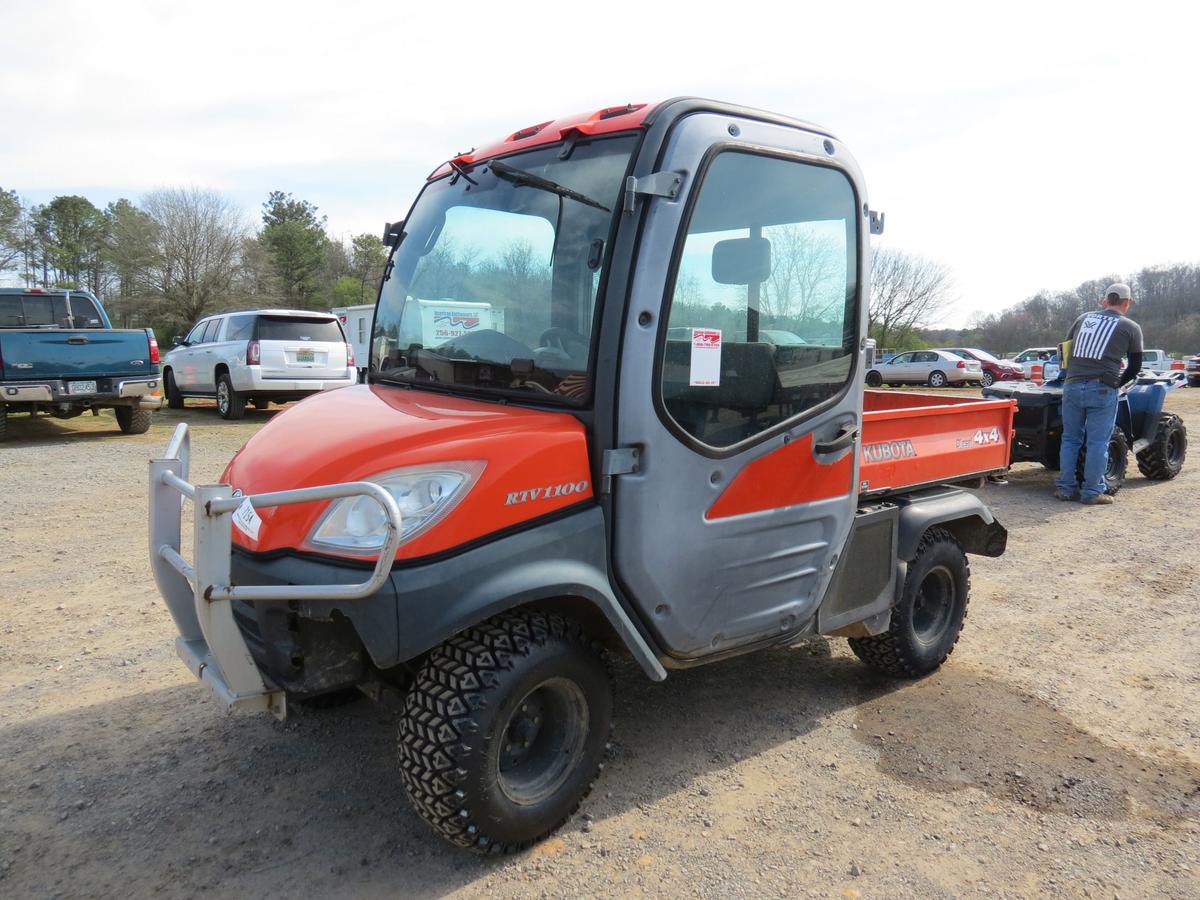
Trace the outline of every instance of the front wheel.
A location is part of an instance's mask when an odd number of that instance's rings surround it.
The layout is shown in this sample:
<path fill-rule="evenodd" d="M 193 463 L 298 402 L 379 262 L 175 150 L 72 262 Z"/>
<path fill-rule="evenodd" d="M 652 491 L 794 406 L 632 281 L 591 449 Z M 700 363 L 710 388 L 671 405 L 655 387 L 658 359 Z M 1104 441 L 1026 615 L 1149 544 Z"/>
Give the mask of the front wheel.
<path fill-rule="evenodd" d="M 876 636 L 849 639 L 851 650 L 865 663 L 889 676 L 914 678 L 929 674 L 938 668 L 951 653 L 959 637 L 967 611 L 970 585 L 969 565 L 963 547 L 954 536 L 941 528 L 931 528 L 922 536 L 915 558 L 909 563 L 900 602 L 893 608 L 888 631 Z"/>
<path fill-rule="evenodd" d="M 1139 471 L 1146 477 L 1153 480 L 1170 480 L 1178 475 L 1186 458 L 1187 442 L 1187 432 L 1182 420 L 1178 415 L 1163 413 L 1160 418 L 1155 436 L 1150 445 L 1136 455 Z"/>
<path fill-rule="evenodd" d="M 942 387 L 946 385 L 947 381 L 946 375 L 940 371 L 933 371 L 928 377 L 928 385 L 931 387 Z"/>
<path fill-rule="evenodd" d="M 127 407 L 116 407 L 114 411 L 118 425 L 123 434 L 141 434 L 147 432 L 150 426 L 152 413 L 148 410 L 126 406 Z"/>
<path fill-rule="evenodd" d="M 243 419 L 245 412 L 245 398 L 236 391 L 228 374 L 221 374 L 217 381 L 217 407 L 222 418 L 229 420 Z"/>
<path fill-rule="evenodd" d="M 601 648 L 572 620 L 531 611 L 513 611 L 470 628 L 433 650 L 409 691 L 399 726 L 400 777 L 414 806 L 431 827 L 450 842 L 483 853 L 511 853 L 522 849 L 554 832 L 579 807 L 599 772 L 611 729 L 612 696 L 610 675 Z"/>
<path fill-rule="evenodd" d="M 866 383 L 869 387 L 876 388 L 880 387 L 882 384 L 882 377 L 880 373 L 876 371 L 869 371 L 866 376 Z"/>
<path fill-rule="evenodd" d="M 991 387 L 995 381 L 993 374 L 985 371 L 982 376 L 980 384 L 986 388 Z"/>

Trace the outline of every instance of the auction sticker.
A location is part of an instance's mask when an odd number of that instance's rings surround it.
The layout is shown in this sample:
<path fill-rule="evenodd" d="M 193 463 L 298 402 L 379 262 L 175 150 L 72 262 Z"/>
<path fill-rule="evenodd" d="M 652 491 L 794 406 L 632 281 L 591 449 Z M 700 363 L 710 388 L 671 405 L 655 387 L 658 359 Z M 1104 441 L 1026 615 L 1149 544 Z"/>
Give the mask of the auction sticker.
<path fill-rule="evenodd" d="M 720 329 L 693 328 L 690 364 L 689 386 L 719 386 L 722 336 Z"/>
<path fill-rule="evenodd" d="M 248 497 L 246 498 L 232 514 L 232 524 L 253 540 L 258 540 L 262 520 L 255 510 Z"/>

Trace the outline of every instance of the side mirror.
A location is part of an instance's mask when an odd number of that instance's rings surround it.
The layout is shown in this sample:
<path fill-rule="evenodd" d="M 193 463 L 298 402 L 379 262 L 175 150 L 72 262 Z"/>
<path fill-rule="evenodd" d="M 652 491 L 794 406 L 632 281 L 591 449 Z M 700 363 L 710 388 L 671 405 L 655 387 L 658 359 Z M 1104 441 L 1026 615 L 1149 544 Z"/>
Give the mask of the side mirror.
<path fill-rule="evenodd" d="M 393 223 L 385 223 L 382 241 L 385 246 L 390 248 L 398 246 L 403 238 L 404 234 L 403 228 L 405 224 L 405 220 L 401 220 Z"/>
<path fill-rule="evenodd" d="M 177 335 L 172 338 L 172 343 L 173 347 L 183 346 L 187 345 L 184 339 L 181 335 Z"/>
<path fill-rule="evenodd" d="M 719 284 L 744 285 L 761 283 L 769 278 L 771 271 L 771 245 L 768 239 L 761 237 L 724 240 L 714 244 L 712 259 L 712 279 Z"/>

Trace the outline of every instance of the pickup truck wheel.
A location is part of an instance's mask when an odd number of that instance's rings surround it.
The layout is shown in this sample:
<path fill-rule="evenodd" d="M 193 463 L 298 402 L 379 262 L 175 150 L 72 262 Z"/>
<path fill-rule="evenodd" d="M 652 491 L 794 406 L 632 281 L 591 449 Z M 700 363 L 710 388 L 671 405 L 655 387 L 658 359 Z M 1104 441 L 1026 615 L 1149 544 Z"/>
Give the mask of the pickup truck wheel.
<path fill-rule="evenodd" d="M 869 387 L 876 388 L 882 386 L 882 377 L 880 373 L 876 371 L 869 371 L 866 376 L 866 383 Z"/>
<path fill-rule="evenodd" d="M 184 399 L 176 384 L 172 370 L 167 370 L 164 375 L 164 389 L 168 408 L 172 409 L 179 410 L 184 408 Z"/>
<path fill-rule="evenodd" d="M 1119 427 L 1114 427 L 1108 448 L 1107 463 L 1104 474 L 1105 492 L 1110 495 L 1115 495 L 1122 487 L 1127 474 L 1129 449 L 1124 433 Z M 1087 454 L 1085 445 L 1080 452 L 1076 470 L 1076 478 L 1082 485 Z"/>
<path fill-rule="evenodd" d="M 146 410 L 127 406 L 125 407 L 116 407 L 114 411 L 118 425 L 123 434 L 142 434 L 147 432 L 150 426 L 152 414 L 151 410 Z"/>
<path fill-rule="evenodd" d="M 849 639 L 850 648 L 863 662 L 889 676 L 914 678 L 929 674 L 938 668 L 952 652 L 960 634 L 967 611 L 970 583 L 969 566 L 965 552 L 956 538 L 944 529 L 931 528 L 922 537 L 915 557 L 909 564 L 900 602 L 892 609 L 889 630 L 877 636 Z"/>
<path fill-rule="evenodd" d="M 219 413 L 222 418 L 229 420 L 243 419 L 245 412 L 245 398 L 238 393 L 233 387 L 232 382 L 228 374 L 221 374 L 217 380 L 217 404 Z"/>
<path fill-rule="evenodd" d="M 928 377 L 928 385 L 931 387 L 942 387 L 946 385 L 947 381 L 946 375 L 940 371 L 933 371 Z"/>
<path fill-rule="evenodd" d="M 400 776 L 414 807 L 436 832 L 454 844 L 483 853 L 511 853 L 532 845 L 561 826 L 586 797 L 601 768 L 611 729 L 612 705 L 611 678 L 602 649 L 572 620 L 531 611 L 512 611 L 478 624 L 432 650 L 409 691 L 399 726 Z"/>
<path fill-rule="evenodd" d="M 4 441 L 7 436 L 7 413 L 6 406 L 0 402 L 0 441 Z"/>
<path fill-rule="evenodd" d="M 1173 414 L 1161 414 L 1155 436 L 1151 444 L 1137 455 L 1138 470 L 1146 477 L 1153 480 L 1170 480 L 1178 475 L 1186 458 L 1187 442 L 1186 428 L 1181 418 Z"/>

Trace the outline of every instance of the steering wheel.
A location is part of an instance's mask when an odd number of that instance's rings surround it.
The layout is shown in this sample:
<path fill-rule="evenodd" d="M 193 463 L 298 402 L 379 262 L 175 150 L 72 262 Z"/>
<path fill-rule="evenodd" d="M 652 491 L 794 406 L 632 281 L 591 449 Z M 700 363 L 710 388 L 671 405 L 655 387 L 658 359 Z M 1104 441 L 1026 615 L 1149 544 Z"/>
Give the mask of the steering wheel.
<path fill-rule="evenodd" d="M 539 358 L 554 357 L 565 363 L 581 363 L 586 360 L 590 343 L 588 337 L 572 329 L 561 327 L 552 327 L 545 330 L 539 337 L 539 346 L 536 354 Z"/>

